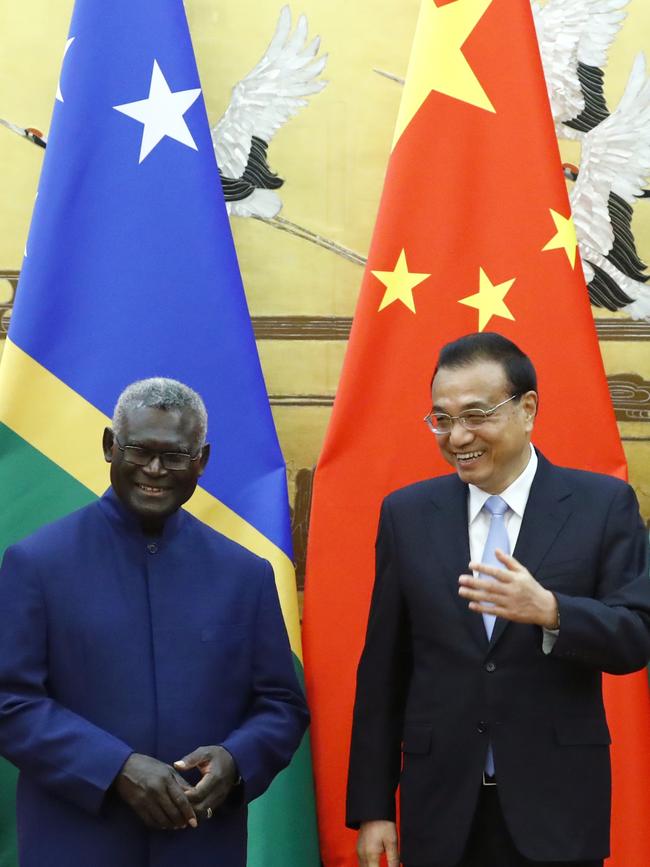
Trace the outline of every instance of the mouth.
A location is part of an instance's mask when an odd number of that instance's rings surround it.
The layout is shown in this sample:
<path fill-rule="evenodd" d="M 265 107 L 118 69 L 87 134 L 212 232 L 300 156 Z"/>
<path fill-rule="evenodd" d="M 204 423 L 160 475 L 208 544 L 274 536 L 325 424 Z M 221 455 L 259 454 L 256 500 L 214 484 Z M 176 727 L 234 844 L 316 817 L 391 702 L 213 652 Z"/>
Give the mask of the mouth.
<path fill-rule="evenodd" d="M 141 484 L 142 483 L 136 483 L 136 487 L 142 492 L 146 495 L 152 497 L 160 497 L 164 495 L 169 489 L 165 487 Z"/>
<path fill-rule="evenodd" d="M 474 451 L 462 453 L 455 453 L 454 456 L 458 467 L 469 467 L 476 463 L 485 453 L 484 449 L 483 451 Z"/>

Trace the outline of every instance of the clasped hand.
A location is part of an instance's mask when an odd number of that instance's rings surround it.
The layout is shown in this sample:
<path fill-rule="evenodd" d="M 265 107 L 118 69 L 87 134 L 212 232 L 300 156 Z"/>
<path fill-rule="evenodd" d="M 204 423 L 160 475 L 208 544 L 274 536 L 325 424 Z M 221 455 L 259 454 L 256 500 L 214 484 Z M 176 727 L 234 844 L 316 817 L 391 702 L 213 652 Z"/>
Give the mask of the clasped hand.
<path fill-rule="evenodd" d="M 182 829 L 188 826 L 195 828 L 223 803 L 235 783 L 237 774 L 234 760 L 228 751 L 219 746 L 206 746 L 197 749 L 175 762 L 173 767 L 149 756 L 133 753 L 127 760 L 115 781 L 115 790 L 149 828 L 160 830 Z M 191 786 L 178 772 L 198 768 L 202 778 L 196 786 Z"/>
<path fill-rule="evenodd" d="M 534 624 L 550 629 L 556 628 L 558 613 L 557 603 L 553 594 L 542 586 L 523 565 L 513 557 L 498 549 L 495 553 L 503 568 L 470 561 L 469 568 L 491 578 L 464 574 L 459 577 L 459 595 L 469 601 L 469 608 L 476 612 L 494 615 L 514 622 Z"/>

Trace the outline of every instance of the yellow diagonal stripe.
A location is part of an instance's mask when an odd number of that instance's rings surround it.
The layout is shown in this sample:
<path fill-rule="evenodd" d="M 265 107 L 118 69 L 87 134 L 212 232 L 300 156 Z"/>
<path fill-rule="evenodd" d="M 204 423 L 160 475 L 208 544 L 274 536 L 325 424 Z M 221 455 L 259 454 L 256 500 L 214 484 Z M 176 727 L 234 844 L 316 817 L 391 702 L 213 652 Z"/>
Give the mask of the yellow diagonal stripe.
<path fill-rule="evenodd" d="M 101 451 L 102 432 L 111 420 L 7 338 L 0 365 L 0 421 L 95 494 L 100 497 L 109 485 L 108 469 Z M 293 564 L 284 552 L 249 523 L 199 485 L 185 508 L 206 524 L 271 563 L 293 652 L 302 662 L 298 607 Z"/>

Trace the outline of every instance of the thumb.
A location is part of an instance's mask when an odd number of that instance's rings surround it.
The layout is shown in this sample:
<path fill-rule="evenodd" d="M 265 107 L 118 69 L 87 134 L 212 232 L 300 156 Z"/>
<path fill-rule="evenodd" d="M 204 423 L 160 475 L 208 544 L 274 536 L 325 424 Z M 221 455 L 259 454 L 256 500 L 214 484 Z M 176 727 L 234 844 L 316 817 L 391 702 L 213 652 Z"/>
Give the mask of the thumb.
<path fill-rule="evenodd" d="M 209 759 L 207 752 L 205 747 L 200 747 L 181 758 L 180 760 L 174 761 L 174 767 L 181 770 L 198 767 Z"/>

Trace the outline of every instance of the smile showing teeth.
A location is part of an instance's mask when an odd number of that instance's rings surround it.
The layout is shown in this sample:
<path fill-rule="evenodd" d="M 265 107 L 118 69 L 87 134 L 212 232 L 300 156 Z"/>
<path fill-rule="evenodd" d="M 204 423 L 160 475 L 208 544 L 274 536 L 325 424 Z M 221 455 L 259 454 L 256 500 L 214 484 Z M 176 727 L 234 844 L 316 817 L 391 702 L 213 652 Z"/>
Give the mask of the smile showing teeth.
<path fill-rule="evenodd" d="M 146 486 L 148 485 L 140 484 L 138 482 L 138 487 L 146 493 L 159 494 L 163 493 L 165 489 L 160 487 Z"/>
<path fill-rule="evenodd" d="M 457 453 L 455 456 L 459 462 L 463 462 L 475 459 L 480 457 L 485 452 L 479 451 L 467 453 Z"/>

